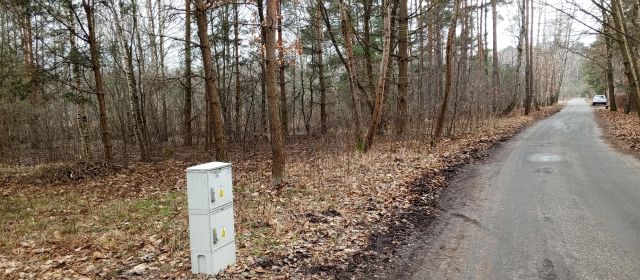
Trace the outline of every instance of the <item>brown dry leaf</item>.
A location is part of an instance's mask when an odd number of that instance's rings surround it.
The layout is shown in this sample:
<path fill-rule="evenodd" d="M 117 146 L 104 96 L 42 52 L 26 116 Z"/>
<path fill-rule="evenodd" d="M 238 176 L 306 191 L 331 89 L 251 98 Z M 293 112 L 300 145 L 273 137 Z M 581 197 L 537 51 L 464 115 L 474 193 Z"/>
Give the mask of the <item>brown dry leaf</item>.
<path fill-rule="evenodd" d="M 94 251 L 92 255 L 92 259 L 95 260 L 105 259 L 107 257 L 104 254 L 98 251 Z"/>

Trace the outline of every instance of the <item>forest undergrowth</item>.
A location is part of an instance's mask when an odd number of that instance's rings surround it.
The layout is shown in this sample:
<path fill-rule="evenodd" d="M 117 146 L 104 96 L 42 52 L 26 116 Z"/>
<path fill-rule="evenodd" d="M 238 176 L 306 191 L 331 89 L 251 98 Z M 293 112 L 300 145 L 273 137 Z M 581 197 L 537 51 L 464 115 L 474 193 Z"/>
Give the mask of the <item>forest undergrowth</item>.
<path fill-rule="evenodd" d="M 395 217 L 411 208 L 418 194 L 411 189 L 411 183 L 429 173 L 432 188 L 445 187 L 443 169 L 468 161 L 514 135 L 528 124 L 557 112 L 563 106 L 555 105 L 524 117 L 519 110 L 507 117 L 497 119 L 472 133 L 440 141 L 435 148 L 430 148 L 428 140 L 406 140 L 385 136 L 374 149 L 366 153 L 347 151 L 349 141 L 334 137 L 289 139 L 287 143 L 288 158 L 286 183 L 274 187 L 270 185 L 270 150 L 267 142 L 247 149 L 232 146 L 233 171 L 236 232 L 237 263 L 217 278 L 292 279 L 320 279 L 335 278 L 335 270 L 347 270 L 355 255 L 365 260 L 375 252 L 368 251 L 373 237 L 393 228 Z M 190 274 L 186 194 L 185 168 L 207 161 L 210 156 L 194 151 L 178 151 L 169 159 L 152 163 L 104 164 L 87 163 L 53 164 L 26 167 L 0 166 L 0 279 L 101 279 L 122 278 L 145 279 L 182 279 L 207 278 Z M 419 199 L 435 200 L 437 195 Z"/>

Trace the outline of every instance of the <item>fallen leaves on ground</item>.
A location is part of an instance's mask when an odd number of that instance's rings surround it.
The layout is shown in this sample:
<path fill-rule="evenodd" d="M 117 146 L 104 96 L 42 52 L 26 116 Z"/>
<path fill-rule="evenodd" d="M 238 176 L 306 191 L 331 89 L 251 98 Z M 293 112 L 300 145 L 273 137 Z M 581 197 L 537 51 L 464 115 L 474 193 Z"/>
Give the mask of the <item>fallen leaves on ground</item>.
<path fill-rule="evenodd" d="M 348 272 L 377 253 L 371 250 L 375 237 L 397 228 L 406 219 L 394 220 L 422 201 L 427 213 L 438 192 L 416 192 L 415 185 L 419 181 L 426 188 L 440 188 L 445 185 L 443 172 L 452 166 L 466 162 L 513 135 L 526 125 L 559 110 L 558 106 L 544 109 L 529 116 L 514 115 L 488 122 L 455 139 L 443 139 L 433 150 L 424 139 L 398 139 L 391 137 L 381 137 L 372 151 L 364 154 L 352 150 L 349 137 L 297 137 L 287 142 L 288 155 L 286 184 L 274 187 L 270 185 L 270 150 L 266 142 L 249 148 L 238 145 L 233 148 L 234 199 L 236 230 L 237 263 L 218 276 L 219 279 L 251 278 L 256 279 L 324 279 L 337 277 L 336 271 Z M 184 151 L 172 159 L 153 163 L 134 163 L 94 176 L 90 173 L 81 180 L 25 181 L 23 177 L 31 173 L 25 168 L 1 178 L 0 198 L 0 278 L 37 279 L 96 279 L 190 279 L 207 277 L 190 273 L 186 195 L 185 167 L 206 161 L 208 155 L 192 151 Z"/>
<path fill-rule="evenodd" d="M 640 119 L 636 113 L 632 112 L 628 114 L 618 111 L 613 112 L 608 110 L 602 109 L 604 110 L 596 110 L 597 114 L 605 123 L 605 135 L 612 138 L 616 144 L 623 148 L 631 151 L 637 154 L 640 154 Z"/>

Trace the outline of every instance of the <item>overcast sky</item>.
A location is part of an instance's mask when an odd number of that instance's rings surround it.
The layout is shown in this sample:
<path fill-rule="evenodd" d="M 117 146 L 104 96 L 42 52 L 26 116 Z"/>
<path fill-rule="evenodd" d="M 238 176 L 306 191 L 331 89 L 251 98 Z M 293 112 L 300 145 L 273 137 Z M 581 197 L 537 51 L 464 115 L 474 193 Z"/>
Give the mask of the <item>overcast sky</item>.
<path fill-rule="evenodd" d="M 585 13 L 579 10 L 579 7 L 598 16 L 600 13 L 596 6 L 592 4 L 591 0 L 534 0 L 534 38 L 536 38 L 538 31 L 538 22 L 541 22 L 543 27 L 545 23 L 550 23 L 560 15 L 565 14 L 570 14 L 584 23 L 598 29 L 600 24 Z M 510 4 L 499 6 L 498 11 L 500 20 L 498 22 L 498 48 L 501 49 L 511 46 L 515 46 L 517 42 L 516 34 L 518 29 L 514 28 L 518 25 L 516 18 L 519 13 L 516 0 Z M 595 41 L 596 37 L 590 29 L 583 24 L 573 20 L 571 38 L 574 41 L 579 41 L 587 45 Z M 492 26 L 491 17 L 488 17 L 488 27 Z M 493 39 L 491 31 L 488 36 L 489 42 Z"/>

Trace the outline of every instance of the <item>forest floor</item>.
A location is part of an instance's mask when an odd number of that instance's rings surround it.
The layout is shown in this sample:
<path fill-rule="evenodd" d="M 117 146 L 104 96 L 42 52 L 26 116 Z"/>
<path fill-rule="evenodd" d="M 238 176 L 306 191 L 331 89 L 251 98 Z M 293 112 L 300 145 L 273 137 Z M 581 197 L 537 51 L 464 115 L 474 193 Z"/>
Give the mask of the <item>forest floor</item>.
<path fill-rule="evenodd" d="M 399 242 L 402 232 L 412 228 L 417 219 L 432 219 L 436 200 L 440 189 L 446 186 L 447 175 L 457 167 L 486 153 L 536 120 L 557 112 L 561 105 L 542 109 L 526 117 L 517 112 L 508 117 L 497 119 L 471 133 L 442 141 L 432 150 L 426 140 L 405 140 L 382 136 L 372 150 L 365 154 L 352 151 L 345 138 L 294 138 L 287 141 L 287 183 L 277 187 L 270 187 L 270 150 L 266 142 L 246 150 L 235 146 L 231 152 L 233 162 L 237 263 L 217 278 L 296 279 L 349 278 L 365 268 L 372 259 L 386 258 L 379 248 Z M 207 161 L 208 155 L 197 151 L 177 150 L 166 160 L 149 163 L 134 162 L 126 165 L 89 163 L 52 164 L 27 167 L 0 166 L 0 279 L 112 279 L 205 279 L 190 273 L 186 195 L 185 168 Z"/>
<path fill-rule="evenodd" d="M 640 157 L 640 128 L 638 115 L 634 112 L 627 114 L 623 114 L 623 109 L 619 109 L 619 111 L 613 112 L 604 108 L 600 108 L 600 110 L 595 110 L 600 122 L 605 130 L 603 134 L 605 138 L 617 148 L 624 152 Z"/>

